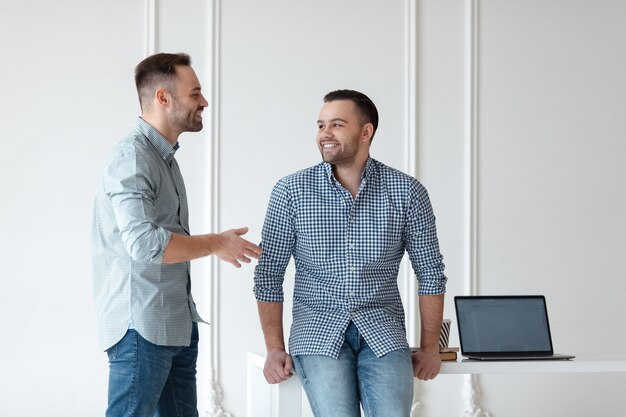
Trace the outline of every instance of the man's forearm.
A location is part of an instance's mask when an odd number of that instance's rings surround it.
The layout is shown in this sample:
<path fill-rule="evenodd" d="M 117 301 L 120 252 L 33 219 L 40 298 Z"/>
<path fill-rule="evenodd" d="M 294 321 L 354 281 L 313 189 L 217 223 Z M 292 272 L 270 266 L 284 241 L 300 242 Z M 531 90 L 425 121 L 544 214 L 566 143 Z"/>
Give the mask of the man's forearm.
<path fill-rule="evenodd" d="M 237 229 L 233 229 L 217 234 L 210 234 L 190 236 L 172 233 L 171 238 L 163 253 L 162 263 L 174 263 L 183 262 L 210 255 L 216 255 L 222 260 L 230 263 L 237 267 L 241 266 L 240 262 L 248 263 L 251 262 L 251 258 L 258 259 L 262 251 L 260 247 L 240 237 L 248 232 L 248 228 L 244 227 Z"/>
<path fill-rule="evenodd" d="M 213 254 L 212 249 L 216 236 L 211 234 L 203 235 L 188 236 L 175 233 L 172 234 L 171 238 L 163 253 L 163 258 L 162 262 L 166 264 L 184 262 Z"/>
<path fill-rule="evenodd" d="M 444 294 L 440 295 L 419 295 L 419 305 L 421 329 L 420 348 L 422 350 L 436 352 L 439 348 L 439 341 L 441 325 L 443 318 Z"/>
<path fill-rule="evenodd" d="M 261 302 L 257 302 L 260 321 L 265 340 L 266 346 L 268 352 L 277 351 L 285 351 L 282 317 L 283 313 L 283 302 Z"/>

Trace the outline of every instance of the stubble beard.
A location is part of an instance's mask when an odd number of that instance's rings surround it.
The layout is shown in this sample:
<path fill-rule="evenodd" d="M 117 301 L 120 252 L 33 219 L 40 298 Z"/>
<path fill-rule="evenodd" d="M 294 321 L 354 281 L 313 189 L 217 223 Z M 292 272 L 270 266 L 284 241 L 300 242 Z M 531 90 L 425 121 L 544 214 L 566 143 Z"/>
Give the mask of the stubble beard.
<path fill-rule="evenodd" d="M 189 116 L 185 117 L 175 117 L 174 123 L 181 132 L 197 132 L 202 130 L 203 124 L 202 120 L 196 122 L 195 112 L 189 114 Z"/>
<path fill-rule="evenodd" d="M 352 142 L 349 146 L 340 146 L 336 153 L 329 154 L 325 154 L 322 147 L 320 150 L 323 161 L 332 165 L 338 166 L 345 165 L 349 165 L 355 161 L 358 150 L 358 146 L 352 146 Z"/>
<path fill-rule="evenodd" d="M 178 105 L 175 105 L 171 123 L 179 132 L 197 132 L 203 130 L 203 123 L 201 117 L 198 122 L 196 119 L 196 112 L 201 109 L 197 109 L 192 112 L 187 110 L 183 111 L 180 109 Z"/>

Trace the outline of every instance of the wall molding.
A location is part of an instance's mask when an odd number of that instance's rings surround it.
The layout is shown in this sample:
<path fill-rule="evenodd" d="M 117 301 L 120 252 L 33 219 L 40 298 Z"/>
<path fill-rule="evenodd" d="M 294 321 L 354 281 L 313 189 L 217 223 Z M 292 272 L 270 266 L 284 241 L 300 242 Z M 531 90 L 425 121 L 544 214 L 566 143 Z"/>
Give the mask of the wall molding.
<path fill-rule="evenodd" d="M 477 239 L 477 197 L 478 193 L 477 172 L 478 157 L 477 153 L 478 129 L 478 64 L 477 60 L 478 56 L 477 31 L 478 19 L 478 0 L 465 0 L 465 43 L 464 48 L 465 52 L 464 67 L 465 80 L 464 124 L 464 154 L 465 158 L 464 187 L 464 293 L 471 295 L 477 294 L 477 274 L 478 270 L 477 249 L 478 244 Z"/>
<path fill-rule="evenodd" d="M 415 0 L 405 0 L 405 83 L 406 87 L 404 101 L 405 117 L 404 140 L 405 160 L 404 172 L 416 178 L 418 174 L 418 154 L 417 150 L 418 144 L 417 121 L 417 85 L 418 81 L 417 58 L 417 8 Z M 407 337 L 410 345 L 415 345 L 418 340 L 418 322 L 417 283 L 416 278 L 411 266 L 410 262 L 405 262 L 403 273 L 405 277 L 404 293 L 406 302 L 406 317 Z"/>
<path fill-rule="evenodd" d="M 211 29 L 208 33 L 206 56 L 207 79 L 209 80 L 210 113 L 208 146 L 206 148 L 206 159 L 209 163 L 209 167 L 205 172 L 207 185 L 209 189 L 205 203 L 208 212 L 205 230 L 215 231 L 220 229 L 220 212 L 219 208 L 220 194 L 220 112 L 220 96 L 221 22 L 221 5 L 220 0 L 212 0 L 208 8 L 207 22 L 211 23 Z M 231 413 L 225 411 L 222 404 L 223 392 L 220 383 L 220 361 L 219 346 L 220 324 L 219 316 L 220 302 L 219 298 L 221 275 L 217 257 L 212 256 L 208 258 L 209 266 L 207 270 L 206 282 L 208 283 L 208 299 L 210 303 L 210 314 L 208 320 L 210 324 L 209 341 L 209 358 L 208 371 L 211 389 L 209 401 L 210 409 L 203 412 L 206 417 L 232 417 Z"/>
<path fill-rule="evenodd" d="M 474 374 L 464 376 L 464 391 L 465 405 L 463 417 L 492 417 L 489 413 L 483 410 L 480 404 L 481 396 L 480 384 L 478 380 L 479 376 Z"/>
<path fill-rule="evenodd" d="M 465 86 L 464 119 L 464 153 L 465 157 L 464 188 L 464 293 L 471 295 L 478 294 L 478 194 L 479 190 L 478 179 L 478 140 L 479 136 L 478 115 L 478 37 L 479 17 L 478 12 L 479 0 L 465 0 L 465 42 L 464 49 L 465 53 L 464 62 Z M 481 399 L 480 395 L 481 391 L 479 375 L 465 375 L 463 388 L 464 406 L 463 417 L 490 417 L 489 413 L 484 411 L 480 403 Z"/>
<path fill-rule="evenodd" d="M 147 57 L 156 53 L 157 47 L 157 0 L 145 0 L 144 3 L 145 22 L 144 27 L 144 56 Z"/>
<path fill-rule="evenodd" d="M 404 26 L 405 44 L 405 87 L 404 106 L 405 112 L 404 145 L 405 156 L 404 167 L 405 173 L 414 177 L 418 177 L 418 131 L 417 127 L 418 111 L 418 93 L 417 89 L 418 79 L 417 57 L 418 53 L 417 33 L 418 13 L 417 2 L 413 0 L 405 0 L 404 4 L 405 18 Z M 402 272 L 404 276 L 404 299 L 406 303 L 406 318 L 407 338 L 410 346 L 415 346 L 419 341 L 419 328 L 418 287 L 417 280 L 409 260 L 404 263 Z M 414 384 L 413 402 L 411 410 L 411 417 L 418 417 L 423 409 L 420 399 L 421 393 L 419 380 L 415 379 Z"/>

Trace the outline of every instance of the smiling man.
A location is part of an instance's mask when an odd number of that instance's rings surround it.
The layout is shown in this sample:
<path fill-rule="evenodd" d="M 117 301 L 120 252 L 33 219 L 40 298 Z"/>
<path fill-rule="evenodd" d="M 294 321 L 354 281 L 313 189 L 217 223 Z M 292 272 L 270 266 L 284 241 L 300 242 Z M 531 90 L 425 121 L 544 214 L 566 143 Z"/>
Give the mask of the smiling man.
<path fill-rule="evenodd" d="M 96 197 L 92 233 L 92 249 L 95 302 L 101 345 L 109 357 L 109 380 L 107 417 L 154 417 L 192 417 L 197 416 L 196 365 L 198 350 L 198 333 L 197 322 L 201 322 L 191 295 L 189 260 L 209 255 L 215 255 L 237 267 L 259 257 L 260 247 L 242 238 L 248 228 L 236 229 L 217 234 L 190 235 L 187 198 L 183 179 L 174 155 L 179 148 L 178 139 L 182 132 L 198 132 L 203 128 L 202 112 L 208 105 L 188 55 L 159 53 L 146 58 L 135 67 L 135 80 L 142 112 L 134 128 L 114 149 L 106 164 L 101 185 Z"/>
<path fill-rule="evenodd" d="M 316 417 L 359 417 L 361 405 L 367 416 L 409 417 L 412 403 L 414 376 L 426 381 L 437 376 L 441 365 L 438 351 L 446 278 L 436 235 L 435 220 L 426 190 L 417 180 L 371 158 L 369 154 L 371 143 L 378 125 L 378 112 L 373 102 L 361 92 L 340 89 L 326 95 L 317 122 L 318 131 L 316 141 L 324 162 L 281 179 L 273 189 L 262 233 L 263 252 L 255 269 L 255 293 L 267 350 L 264 374 L 268 383 L 280 383 L 296 373 L 301 381 Z M 419 302 L 421 325 L 420 351 L 412 357 L 407 342 L 403 309 L 397 283 L 399 265 L 406 250 L 419 281 Z M 293 302 L 293 315 L 288 354 L 285 348 L 282 319 L 284 272 L 293 254 L 296 269 Z"/>

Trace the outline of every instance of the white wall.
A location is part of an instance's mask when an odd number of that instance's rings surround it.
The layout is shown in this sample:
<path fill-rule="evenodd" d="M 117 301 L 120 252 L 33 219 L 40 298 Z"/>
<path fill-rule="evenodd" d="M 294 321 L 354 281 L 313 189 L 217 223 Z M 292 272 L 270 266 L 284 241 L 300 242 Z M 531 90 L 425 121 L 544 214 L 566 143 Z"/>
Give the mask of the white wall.
<path fill-rule="evenodd" d="M 106 399 L 106 361 L 97 344 L 92 297 L 89 239 L 92 205 L 97 175 L 107 152 L 133 121 L 137 106 L 129 71 L 141 54 L 141 8 L 138 3 L 82 1 L 49 2 L 43 1 L 15 2 L 3 0 L 0 6 L 0 89 L 5 97 L 0 105 L 2 156 L 0 167 L 1 222 L 0 311 L 1 322 L 0 367 L 3 377 L 0 383 L 0 416 L 71 415 L 101 415 Z"/>
<path fill-rule="evenodd" d="M 415 173 L 431 192 L 449 279 L 446 316 L 453 317 L 452 296 L 465 292 L 468 276 L 466 254 L 475 249 L 476 285 L 480 293 L 546 293 L 557 349 L 580 355 L 622 353 L 626 270 L 621 259 L 626 251 L 626 118 L 626 55 L 625 3 L 621 0 L 579 1 L 478 0 L 476 108 L 477 116 L 476 247 L 468 248 L 466 200 L 467 171 L 467 1 L 423 0 L 408 8 L 409 1 L 318 1 L 314 2 L 231 0 L 216 2 L 160 0 L 155 21 L 155 50 L 190 52 L 206 92 L 218 101 L 210 103 L 219 135 L 211 139 L 211 130 L 183 136 L 178 157 L 188 186 L 193 232 L 204 232 L 211 223 L 210 193 L 219 193 L 217 230 L 250 225 L 250 238 L 258 241 L 271 186 L 282 176 L 319 161 L 314 144 L 315 122 L 324 93 L 340 87 L 364 90 L 378 105 L 382 122 L 371 152 L 374 157 L 401 169 L 408 169 L 407 140 L 416 141 Z M 138 111 L 132 79 L 133 66 L 146 54 L 146 10 L 144 1 L 1 1 L 0 6 L 0 41 L 1 141 L 5 155 L 0 166 L 1 223 L 0 304 L 2 339 L 0 346 L 0 415 L 102 416 L 106 397 L 106 358 L 97 345 L 91 289 L 89 242 L 92 200 L 105 155 L 131 126 Z M 252 266 L 237 270 L 221 264 L 212 278 L 206 261 L 194 262 L 194 292 L 202 314 L 212 316 L 209 280 L 218 279 L 219 301 L 214 323 L 219 332 L 217 369 L 211 369 L 210 327 L 201 328 L 203 350 L 199 376 L 201 412 L 212 409 L 211 377 L 216 377 L 223 391 L 223 410 L 240 417 L 245 414 L 245 352 L 265 353 L 252 292 Z M 626 415 L 626 403 L 620 389 L 626 381 L 623 376 L 518 376 L 482 376 L 483 407 L 494 416 L 552 415 L 557 416 Z M 462 377 L 444 376 L 420 385 L 423 416 L 462 415 Z M 212 156 L 219 162 L 216 191 L 208 181 Z M 212 54 L 210 38 L 219 38 L 219 54 Z M 416 103 L 415 120 L 407 116 L 412 98 Z M 215 26 L 210 14 L 214 4 L 218 6 Z M 410 95 L 412 81 L 417 82 L 417 96 Z M 411 20 L 418 35 L 410 40 Z M 416 138 L 406 135 L 414 125 Z M 214 64 L 220 77 L 212 78 Z"/>
<path fill-rule="evenodd" d="M 144 55 L 146 15 L 142 1 L 2 1 L 0 5 L 0 90 L 5 98 L 0 105 L 0 138 L 2 145 L 0 218 L 2 234 L 0 241 L 0 312 L 1 320 L 0 367 L 3 377 L 0 383 L 0 416 L 103 416 L 106 403 L 107 360 L 98 345 L 92 294 L 90 250 L 90 230 L 93 199 L 105 158 L 115 144 L 130 130 L 139 111 L 133 80 L 133 68 Z M 184 14 L 162 16 L 163 21 L 178 30 L 160 34 L 158 42 L 168 49 L 187 51 L 196 56 L 201 72 L 204 49 L 204 4 L 196 1 L 177 2 Z M 182 138 L 180 161 L 188 183 L 191 210 L 202 213 L 203 134 Z M 191 227 L 199 231 L 204 219 L 198 215 L 191 220 Z"/>
<path fill-rule="evenodd" d="M 478 207 L 478 263 L 480 292 L 546 293 L 556 349 L 581 355 L 622 353 L 626 338 L 623 300 L 626 295 L 626 268 L 622 260 L 626 251 L 626 117 L 626 80 L 626 30 L 623 24 L 626 13 L 626 3 L 622 1 L 498 1 L 480 1 L 478 32 Z M 585 376 L 567 377 L 557 375 L 548 377 L 509 378 L 497 377 L 484 378 L 487 409 L 498 415 L 514 403 L 518 415 L 589 415 L 626 415 L 626 402 L 619 387 L 626 382 L 624 377 Z M 502 392 L 514 390 L 520 393 L 512 404 Z M 551 386 L 549 399 L 541 391 Z"/>

